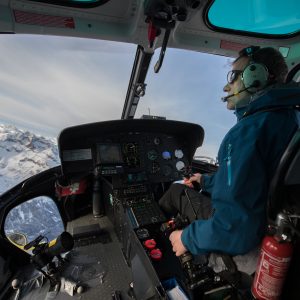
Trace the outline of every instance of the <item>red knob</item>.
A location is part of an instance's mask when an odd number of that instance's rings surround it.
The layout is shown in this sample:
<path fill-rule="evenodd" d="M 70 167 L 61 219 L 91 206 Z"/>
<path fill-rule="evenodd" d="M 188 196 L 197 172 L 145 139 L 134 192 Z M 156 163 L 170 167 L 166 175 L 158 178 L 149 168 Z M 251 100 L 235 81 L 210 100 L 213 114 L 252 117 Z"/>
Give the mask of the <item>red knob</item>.
<path fill-rule="evenodd" d="M 144 242 L 144 246 L 149 250 L 154 249 L 156 246 L 156 241 L 153 239 L 149 239 Z"/>
<path fill-rule="evenodd" d="M 161 260 L 162 256 L 162 253 L 160 249 L 154 249 L 150 251 L 150 256 L 153 260 L 157 261 Z"/>

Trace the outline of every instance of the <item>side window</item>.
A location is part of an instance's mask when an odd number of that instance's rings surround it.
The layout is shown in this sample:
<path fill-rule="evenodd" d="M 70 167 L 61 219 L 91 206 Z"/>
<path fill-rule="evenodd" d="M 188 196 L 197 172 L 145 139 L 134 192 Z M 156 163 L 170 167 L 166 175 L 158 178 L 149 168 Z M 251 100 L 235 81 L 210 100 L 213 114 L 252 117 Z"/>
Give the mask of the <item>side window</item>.
<path fill-rule="evenodd" d="M 7 237 L 12 243 L 22 249 L 27 244 L 32 241 L 40 235 L 45 237 L 49 242 L 57 238 L 64 230 L 62 219 L 56 205 L 52 199 L 46 196 L 39 196 L 23 203 L 13 208 L 8 214 L 5 220 L 4 230 Z"/>

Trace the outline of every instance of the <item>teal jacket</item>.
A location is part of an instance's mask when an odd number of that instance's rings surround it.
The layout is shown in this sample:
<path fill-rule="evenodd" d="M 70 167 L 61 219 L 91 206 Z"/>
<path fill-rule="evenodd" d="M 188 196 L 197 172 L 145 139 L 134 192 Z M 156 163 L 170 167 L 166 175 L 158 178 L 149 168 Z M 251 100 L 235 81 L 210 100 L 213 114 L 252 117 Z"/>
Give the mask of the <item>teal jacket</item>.
<path fill-rule="evenodd" d="M 299 112 L 293 108 L 300 103 L 300 87 L 285 86 L 275 87 L 261 93 L 247 106 L 236 111 L 238 122 L 226 135 L 221 143 L 218 155 L 219 169 L 212 175 L 203 175 L 203 189 L 211 194 L 214 211 L 213 217 L 207 220 L 197 220 L 184 229 L 181 238 L 183 243 L 188 250 L 194 254 L 213 252 L 223 252 L 233 255 L 246 253 L 258 245 L 264 236 L 267 223 L 266 208 L 269 185 L 281 157 L 288 144 L 299 125 Z"/>

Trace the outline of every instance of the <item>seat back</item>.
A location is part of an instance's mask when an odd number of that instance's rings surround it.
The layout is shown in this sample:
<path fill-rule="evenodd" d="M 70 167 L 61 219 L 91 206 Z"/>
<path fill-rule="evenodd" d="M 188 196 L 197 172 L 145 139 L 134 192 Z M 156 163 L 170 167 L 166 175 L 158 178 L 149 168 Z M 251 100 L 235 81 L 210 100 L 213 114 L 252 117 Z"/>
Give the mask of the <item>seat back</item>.
<path fill-rule="evenodd" d="M 271 182 L 269 192 L 268 206 L 267 213 L 268 211 L 268 216 L 271 220 L 275 221 L 277 214 L 284 209 L 292 212 L 293 213 L 300 214 L 300 127 L 295 133 L 283 155 L 280 161 L 274 176 Z"/>

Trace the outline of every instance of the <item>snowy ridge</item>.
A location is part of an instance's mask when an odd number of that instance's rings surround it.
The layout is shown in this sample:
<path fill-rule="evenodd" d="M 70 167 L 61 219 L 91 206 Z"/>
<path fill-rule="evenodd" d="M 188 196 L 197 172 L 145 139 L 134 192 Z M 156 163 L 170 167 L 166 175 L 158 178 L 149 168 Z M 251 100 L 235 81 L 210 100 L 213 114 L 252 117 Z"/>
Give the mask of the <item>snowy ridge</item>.
<path fill-rule="evenodd" d="M 0 194 L 27 178 L 42 171 L 60 164 L 56 140 L 53 138 L 48 138 L 37 135 L 31 132 L 19 129 L 14 126 L 0 124 Z"/>
<path fill-rule="evenodd" d="M 5 220 L 4 230 L 6 234 L 15 233 L 24 233 L 27 237 L 28 241 L 34 240 L 38 235 L 42 235 L 47 237 L 49 241 L 56 238 L 60 234 L 64 231 L 64 227 L 57 208 L 53 201 L 50 198 L 41 196 L 25 202 L 12 209 L 8 214 Z"/>

